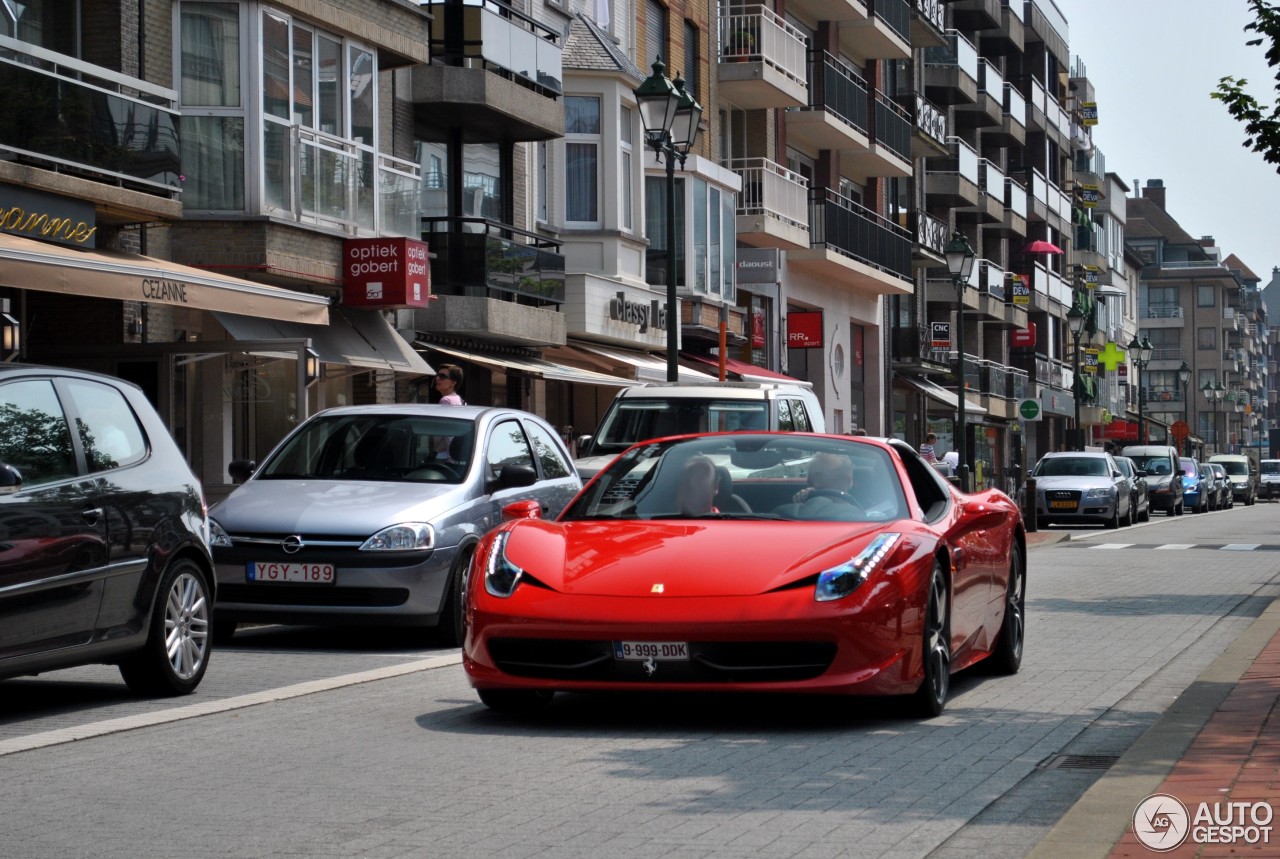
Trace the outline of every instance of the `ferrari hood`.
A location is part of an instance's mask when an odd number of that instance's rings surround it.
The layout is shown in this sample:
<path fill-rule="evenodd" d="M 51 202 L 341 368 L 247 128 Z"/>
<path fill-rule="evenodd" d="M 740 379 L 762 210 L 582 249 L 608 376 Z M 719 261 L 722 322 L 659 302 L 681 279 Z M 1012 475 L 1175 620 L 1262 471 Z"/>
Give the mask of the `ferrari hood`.
<path fill-rule="evenodd" d="M 717 520 L 694 522 L 617 521 L 523 522 L 513 529 L 506 548 L 507 559 L 547 586 L 566 594 L 621 597 L 659 595 L 670 597 L 742 596 L 764 593 L 852 559 L 874 535 L 886 529 L 885 523 L 786 522 Z"/>

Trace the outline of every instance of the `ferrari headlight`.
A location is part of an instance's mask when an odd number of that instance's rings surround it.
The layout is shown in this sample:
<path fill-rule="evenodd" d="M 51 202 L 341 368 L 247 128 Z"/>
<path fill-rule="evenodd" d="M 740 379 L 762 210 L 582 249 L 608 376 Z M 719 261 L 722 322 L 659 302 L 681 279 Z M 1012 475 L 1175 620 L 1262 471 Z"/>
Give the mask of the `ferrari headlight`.
<path fill-rule="evenodd" d="M 484 578 L 486 591 L 494 597 L 505 598 L 511 597 L 524 571 L 510 562 L 505 555 L 505 550 L 510 533 L 509 531 L 503 531 L 496 536 L 487 559 Z"/>
<path fill-rule="evenodd" d="M 230 537 L 220 524 L 214 519 L 208 519 L 209 539 L 209 546 L 212 548 L 229 548 L 233 545 Z"/>
<path fill-rule="evenodd" d="M 1084 495 L 1085 499 L 1097 500 L 1110 498 L 1112 494 L 1112 488 L 1094 488 L 1086 491 Z"/>
<path fill-rule="evenodd" d="M 360 546 L 360 551 L 409 551 L 429 549 L 434 545 L 434 530 L 430 524 L 409 522 L 397 524 L 383 529 L 370 537 Z"/>
<path fill-rule="evenodd" d="M 866 548 L 850 561 L 822 572 L 819 576 L 815 591 L 815 600 L 820 601 L 829 601 L 839 599 L 851 593 L 864 582 L 902 537 L 897 533 L 882 533 L 870 542 Z"/>

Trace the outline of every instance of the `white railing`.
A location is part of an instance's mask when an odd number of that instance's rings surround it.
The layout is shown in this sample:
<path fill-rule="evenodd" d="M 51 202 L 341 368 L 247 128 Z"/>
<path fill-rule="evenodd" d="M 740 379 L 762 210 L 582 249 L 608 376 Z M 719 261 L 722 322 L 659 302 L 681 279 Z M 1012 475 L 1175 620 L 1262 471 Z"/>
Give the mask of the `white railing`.
<path fill-rule="evenodd" d="M 1033 78 L 1030 82 L 1030 93 L 1026 101 L 1032 106 L 1037 108 L 1043 115 L 1046 111 L 1047 94 L 1042 84 L 1037 80 Z"/>
<path fill-rule="evenodd" d="M 803 229 L 808 229 L 809 219 L 808 183 L 804 177 L 771 160 L 762 158 L 738 159 L 729 162 L 730 169 L 741 178 L 742 190 L 738 198 L 737 215 L 764 215 Z"/>
<path fill-rule="evenodd" d="M 939 62 L 935 60 L 926 60 L 926 65 L 955 66 L 976 81 L 978 76 L 979 60 L 977 49 L 964 35 L 953 29 L 948 29 L 946 33 L 949 49 L 946 53 L 948 59 L 944 62 Z M 935 58 L 941 55 L 937 53 L 930 53 Z M 930 49 L 931 52 L 941 49 Z"/>
<path fill-rule="evenodd" d="M 1033 198 L 1044 205 L 1048 206 L 1048 181 L 1038 169 L 1033 168 L 1031 172 L 1031 184 L 1030 193 Z"/>
<path fill-rule="evenodd" d="M 1006 178 L 1003 172 L 992 162 L 987 159 L 980 159 L 979 166 L 980 183 L 988 195 L 997 200 L 1003 204 Z"/>
<path fill-rule="evenodd" d="M 979 158 L 976 150 L 961 138 L 949 137 L 947 143 L 955 148 L 958 166 L 957 173 L 975 184 L 980 184 L 979 169 Z"/>
<path fill-rule="evenodd" d="M 1019 125 L 1026 126 L 1027 108 L 1026 100 L 1013 84 L 1005 83 L 1004 88 L 1004 113 L 1016 120 Z"/>
<path fill-rule="evenodd" d="M 980 60 L 978 80 L 979 89 L 999 101 L 1003 100 L 1004 79 L 998 70 L 986 59 Z"/>
<path fill-rule="evenodd" d="M 1028 213 L 1028 196 L 1026 188 L 1011 178 L 1006 178 L 1006 205 L 1016 215 L 1026 218 Z"/>
<path fill-rule="evenodd" d="M 1183 318 L 1183 309 L 1180 304 L 1166 303 L 1159 303 L 1144 306 L 1140 305 L 1139 312 L 1141 317 L 1146 318 Z"/>
<path fill-rule="evenodd" d="M 1069 32 L 1067 20 L 1063 14 L 1052 0 L 1027 0 L 1028 6 L 1033 6 L 1045 17 L 1046 21 L 1055 31 L 1064 42 L 1069 44 Z"/>
<path fill-rule="evenodd" d="M 1010 11 L 1013 16 L 1022 21 L 1024 17 L 1023 6 L 1024 0 L 1002 0 L 1002 6 Z"/>
<path fill-rule="evenodd" d="M 788 23 L 767 7 L 751 6 L 720 15 L 720 53 L 722 58 L 731 57 L 740 60 L 764 62 L 801 86 L 807 86 L 806 71 L 807 40 L 803 32 Z"/>
<path fill-rule="evenodd" d="M 1048 197 L 1047 204 L 1050 210 L 1056 212 L 1063 220 L 1071 221 L 1071 202 L 1069 197 L 1066 196 L 1056 184 L 1048 182 Z"/>

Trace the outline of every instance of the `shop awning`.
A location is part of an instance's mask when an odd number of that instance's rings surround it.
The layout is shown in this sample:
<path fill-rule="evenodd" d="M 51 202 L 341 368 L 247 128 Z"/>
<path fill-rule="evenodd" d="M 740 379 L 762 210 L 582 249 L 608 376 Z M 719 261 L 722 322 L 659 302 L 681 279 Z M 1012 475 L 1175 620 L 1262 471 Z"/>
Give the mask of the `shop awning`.
<path fill-rule="evenodd" d="M 0 232 L 0 285 L 47 292 L 121 300 L 129 300 L 321 326 L 328 324 L 329 298 L 257 283 L 141 255 L 105 250 L 84 250 L 32 240 Z"/>
<path fill-rule="evenodd" d="M 311 325 L 215 312 L 215 317 L 234 339 L 247 341 L 310 338 L 314 349 L 322 362 L 369 369 L 386 370 L 415 375 L 431 375 L 435 372 L 419 354 L 395 330 L 378 311 L 335 306 L 328 315 L 329 325 Z"/>
<path fill-rule="evenodd" d="M 598 362 L 602 359 L 607 365 L 631 367 L 637 382 L 667 382 L 667 364 L 665 359 L 655 357 L 647 353 L 606 348 L 601 346 L 574 343 L 570 346 L 575 350 Z M 680 382 L 698 384 L 718 382 L 716 377 L 682 366 L 678 370 L 678 378 Z"/>
<path fill-rule="evenodd" d="M 899 377 L 899 380 L 914 388 L 935 402 L 945 406 L 952 412 L 958 411 L 959 403 L 956 393 L 926 379 L 918 379 Z M 972 416 L 984 415 L 988 414 L 988 410 L 978 404 L 970 397 L 966 397 L 966 414 Z"/>
<path fill-rule="evenodd" d="M 548 380 L 617 387 L 629 387 L 635 385 L 634 381 L 588 370 L 559 364 L 541 359 L 521 356 L 495 355 L 422 341 L 413 344 L 420 349 L 426 349 L 486 366 L 528 373 Z"/>
<path fill-rule="evenodd" d="M 743 381 L 752 382 L 785 382 L 802 386 L 812 388 L 812 383 L 726 356 L 725 361 L 726 372 L 736 376 Z M 681 353 L 681 357 L 716 368 L 718 374 L 719 359 L 715 357 Z"/>

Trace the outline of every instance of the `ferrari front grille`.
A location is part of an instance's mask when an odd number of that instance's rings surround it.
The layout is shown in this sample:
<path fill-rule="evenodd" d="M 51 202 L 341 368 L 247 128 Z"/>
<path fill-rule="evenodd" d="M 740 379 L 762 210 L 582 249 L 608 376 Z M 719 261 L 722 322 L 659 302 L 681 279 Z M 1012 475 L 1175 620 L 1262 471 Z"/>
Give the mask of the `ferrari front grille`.
<path fill-rule="evenodd" d="M 535 678 L 609 682 L 645 682 L 734 683 L 773 682 L 810 679 L 821 675 L 830 665 L 836 653 L 836 644 L 826 642 L 690 642 L 688 661 L 659 661 L 656 670 L 649 672 L 643 662 L 615 660 L 613 642 L 531 638 L 497 638 L 489 641 L 489 651 L 498 669 L 511 675 Z"/>

